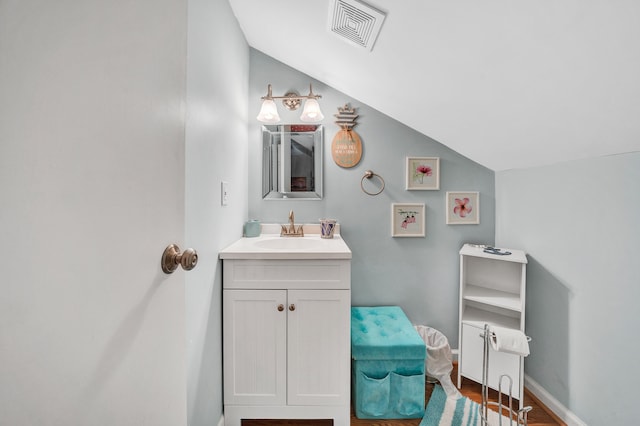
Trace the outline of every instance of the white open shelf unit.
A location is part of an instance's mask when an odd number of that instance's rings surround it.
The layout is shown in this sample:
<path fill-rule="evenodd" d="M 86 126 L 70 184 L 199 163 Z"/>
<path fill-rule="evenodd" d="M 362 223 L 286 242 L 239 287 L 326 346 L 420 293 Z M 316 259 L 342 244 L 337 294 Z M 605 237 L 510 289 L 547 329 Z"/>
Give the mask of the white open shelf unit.
<path fill-rule="evenodd" d="M 508 255 L 498 255 L 484 252 L 484 247 L 465 244 L 460 251 L 459 352 L 458 386 L 463 376 L 476 381 L 480 381 L 483 355 L 482 348 L 482 332 L 485 324 L 525 331 L 525 321 L 526 266 L 527 262 L 526 254 L 522 250 L 501 249 L 512 253 Z M 514 397 L 522 402 L 524 366 L 523 359 L 515 355 L 496 353 L 490 360 L 490 375 L 497 377 L 502 374 L 508 374 L 514 381 Z M 489 386 L 497 390 L 497 379 L 489 377 Z"/>

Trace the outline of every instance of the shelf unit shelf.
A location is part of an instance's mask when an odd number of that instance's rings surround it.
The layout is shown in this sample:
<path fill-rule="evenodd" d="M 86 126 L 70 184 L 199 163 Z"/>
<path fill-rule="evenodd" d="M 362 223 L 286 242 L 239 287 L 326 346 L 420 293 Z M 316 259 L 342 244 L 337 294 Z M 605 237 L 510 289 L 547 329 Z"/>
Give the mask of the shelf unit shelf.
<path fill-rule="evenodd" d="M 462 316 L 462 323 L 469 324 L 482 329 L 486 323 L 488 325 L 515 329 L 519 329 L 519 318 L 515 318 L 488 311 L 475 308 L 470 306 L 466 306 Z"/>
<path fill-rule="evenodd" d="M 518 312 L 522 312 L 521 298 L 519 294 L 473 285 L 467 285 L 462 297 L 466 300 L 473 301 L 484 304 Z"/>

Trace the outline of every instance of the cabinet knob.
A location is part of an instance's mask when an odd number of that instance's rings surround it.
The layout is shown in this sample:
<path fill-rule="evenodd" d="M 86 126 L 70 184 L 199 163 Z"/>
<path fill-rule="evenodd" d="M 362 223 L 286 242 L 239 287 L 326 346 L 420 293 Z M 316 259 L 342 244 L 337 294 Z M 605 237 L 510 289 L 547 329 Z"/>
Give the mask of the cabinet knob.
<path fill-rule="evenodd" d="M 295 311 L 295 304 L 290 304 L 289 306 L 289 310 L 291 311 Z"/>
<path fill-rule="evenodd" d="M 284 311 L 284 306 L 283 304 L 279 304 L 277 308 L 278 311 L 280 312 Z"/>

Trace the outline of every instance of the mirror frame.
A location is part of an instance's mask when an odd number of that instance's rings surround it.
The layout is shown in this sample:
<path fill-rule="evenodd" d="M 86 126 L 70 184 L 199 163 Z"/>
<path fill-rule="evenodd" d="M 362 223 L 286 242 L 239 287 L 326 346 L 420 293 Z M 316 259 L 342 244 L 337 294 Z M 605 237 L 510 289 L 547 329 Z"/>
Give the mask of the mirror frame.
<path fill-rule="evenodd" d="M 266 200 L 321 200 L 323 196 L 323 164 L 324 126 L 320 124 L 282 124 L 278 125 L 262 125 L 262 197 Z M 312 135 L 313 141 L 313 168 L 311 172 L 314 186 L 312 191 L 297 191 L 291 189 L 291 143 L 293 136 L 299 134 L 306 136 Z"/>

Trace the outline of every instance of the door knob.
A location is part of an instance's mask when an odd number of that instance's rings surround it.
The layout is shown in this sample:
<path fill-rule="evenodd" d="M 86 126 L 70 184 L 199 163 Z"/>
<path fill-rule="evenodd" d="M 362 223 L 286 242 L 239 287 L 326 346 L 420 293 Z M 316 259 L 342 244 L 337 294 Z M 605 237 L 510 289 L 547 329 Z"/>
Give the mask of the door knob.
<path fill-rule="evenodd" d="M 295 304 L 290 304 L 289 306 L 289 310 L 293 312 L 296 309 Z"/>
<path fill-rule="evenodd" d="M 196 265 L 198 260 L 197 252 L 191 248 L 186 249 L 181 254 L 179 247 L 174 244 L 170 244 L 164 251 L 161 260 L 161 266 L 164 273 L 168 274 L 172 273 L 181 265 L 183 269 L 188 271 L 193 269 Z"/>

